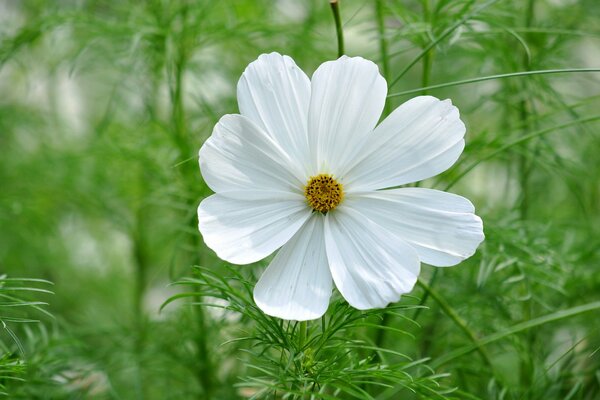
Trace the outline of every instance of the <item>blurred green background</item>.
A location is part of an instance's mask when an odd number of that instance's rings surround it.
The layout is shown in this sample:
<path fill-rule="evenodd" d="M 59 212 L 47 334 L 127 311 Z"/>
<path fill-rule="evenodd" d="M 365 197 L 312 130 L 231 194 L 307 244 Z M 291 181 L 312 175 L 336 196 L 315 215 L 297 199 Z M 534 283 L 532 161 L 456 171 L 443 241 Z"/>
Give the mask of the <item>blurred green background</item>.
<path fill-rule="evenodd" d="M 327 0 L 256 0 L 214 1 L 0 0 L 0 277 L 48 279 L 23 285 L 55 292 L 10 291 L 11 281 L 0 282 L 0 294 L 47 303 L 51 318 L 32 307 L 10 309 L 7 297 L 0 298 L 0 318 L 9 330 L 0 328 L 0 388 L 11 398 L 188 399 L 237 399 L 259 394 L 258 389 L 237 387 L 241 377 L 258 374 L 241 350 L 251 345 L 220 345 L 253 330 L 253 322 L 232 313 L 175 302 L 159 312 L 160 305 L 181 289 L 168 284 L 190 275 L 194 264 L 227 274 L 223 263 L 204 245 L 197 229 L 196 206 L 210 191 L 203 182 L 197 164 L 198 149 L 222 114 L 237 112 L 235 86 L 245 67 L 261 53 L 275 51 L 289 55 L 310 75 L 320 63 L 337 57 L 335 29 Z M 425 265 L 423 275 L 441 299 L 417 289 L 405 301 L 430 307 L 407 316 L 417 320 L 418 326 L 398 317 L 384 318 L 387 325 L 411 332 L 414 338 L 374 328 L 357 330 L 351 334 L 418 359 L 428 357 L 436 372 L 449 374 L 440 380 L 444 387 L 457 389 L 446 397 L 470 399 L 600 399 L 600 249 L 600 73 L 573 70 L 600 67 L 600 3 L 595 0 L 402 0 L 341 0 L 347 54 L 364 56 L 378 63 L 390 86 L 390 94 L 494 74 L 562 69 L 570 71 L 506 77 L 406 93 L 388 98 L 392 109 L 410 97 L 425 93 L 454 101 L 467 125 L 467 148 L 455 168 L 423 184 L 470 197 L 484 221 L 486 240 L 475 256 L 456 267 L 437 271 Z M 474 352 L 442 362 L 453 350 L 467 347 L 481 339 L 493 339 L 485 347 L 486 358 Z M 422 395 L 371 388 L 373 398 L 429 398 Z M 240 271 L 252 282 L 264 266 L 264 262 Z M 589 312 L 567 312 L 580 305 L 589 305 Z M 40 323 L 24 323 L 20 318 L 36 319 Z"/>

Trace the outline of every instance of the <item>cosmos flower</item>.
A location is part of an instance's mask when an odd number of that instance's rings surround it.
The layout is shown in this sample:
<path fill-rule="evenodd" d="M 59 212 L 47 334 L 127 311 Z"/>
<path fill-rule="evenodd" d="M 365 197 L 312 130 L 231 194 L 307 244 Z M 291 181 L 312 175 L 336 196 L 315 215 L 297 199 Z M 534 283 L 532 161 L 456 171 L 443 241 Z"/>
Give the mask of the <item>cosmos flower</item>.
<path fill-rule="evenodd" d="M 472 255 L 484 238 L 482 223 L 470 201 L 458 195 L 431 189 L 401 186 L 437 175 L 452 166 L 463 150 L 465 127 L 451 101 L 428 96 L 416 97 L 402 104 L 378 125 L 387 94 L 387 84 L 374 63 L 359 57 L 344 57 L 322 64 L 310 80 L 289 56 L 273 53 L 262 55 L 248 66 L 238 83 L 237 92 L 240 114 L 223 115 L 199 153 L 200 168 L 205 181 L 215 194 L 203 200 L 198 208 L 199 228 L 206 244 L 222 259 L 234 264 L 250 264 L 276 253 L 254 289 L 255 303 L 267 314 L 289 320 L 307 320 L 319 318 L 327 309 L 334 285 L 350 305 L 358 309 L 382 308 L 413 289 L 419 275 L 421 262 L 436 266 L 452 266 Z"/>

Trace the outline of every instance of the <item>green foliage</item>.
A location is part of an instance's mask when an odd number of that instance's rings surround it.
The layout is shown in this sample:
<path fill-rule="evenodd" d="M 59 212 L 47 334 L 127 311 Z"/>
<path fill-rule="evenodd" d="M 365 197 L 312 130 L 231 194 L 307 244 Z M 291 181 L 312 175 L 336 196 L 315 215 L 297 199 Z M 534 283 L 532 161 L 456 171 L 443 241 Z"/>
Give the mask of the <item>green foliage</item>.
<path fill-rule="evenodd" d="M 217 308 L 223 323 L 235 329 L 228 334 L 232 337 L 221 346 L 234 346 L 243 353 L 242 359 L 252 369 L 238 386 L 249 389 L 252 398 L 275 396 L 279 393 L 288 393 L 294 398 L 334 399 L 344 395 L 354 398 L 374 398 L 369 394 L 375 387 L 394 388 L 420 394 L 429 398 L 444 398 L 436 381 L 441 376 L 435 376 L 427 366 L 427 359 L 414 360 L 403 353 L 377 346 L 369 336 L 372 330 L 386 329 L 397 335 L 411 335 L 405 331 L 380 324 L 385 314 L 410 321 L 406 314 L 416 306 L 398 304 L 382 310 L 359 311 L 354 309 L 339 297 L 333 301 L 327 314 L 320 321 L 302 322 L 285 321 L 265 315 L 255 304 L 252 298 L 252 291 L 256 278 L 247 279 L 237 270 L 229 267 L 226 274 L 206 268 L 195 267 L 195 278 L 184 278 L 175 284 L 190 289 L 174 296 L 166 303 L 185 298 L 193 299 L 192 305 Z M 236 324 L 226 323 L 232 319 L 237 320 Z"/>
<path fill-rule="evenodd" d="M 44 309 L 47 303 L 40 301 L 27 300 L 26 296 L 33 294 L 52 294 L 49 290 L 39 287 L 40 285 L 47 286 L 50 282 L 37 279 L 21 279 L 9 278 L 4 274 L 0 278 L 0 390 L 0 396 L 6 396 L 14 394 L 6 391 L 9 384 L 25 382 L 26 370 L 28 363 L 24 358 L 25 352 L 23 345 L 15 329 L 18 325 L 39 323 L 39 321 L 30 317 L 31 311 L 50 317 L 52 316 Z"/>
<path fill-rule="evenodd" d="M 236 112 L 235 85 L 246 65 L 263 52 L 277 51 L 292 56 L 309 75 L 321 63 L 337 56 L 336 28 L 328 2 L 279 0 L 20 1 L 0 0 L 0 276 L 0 391 L 14 398 L 183 399 L 303 398 L 592 400 L 600 397 L 600 313 L 598 304 L 600 289 L 600 157 L 600 72 L 600 5 L 594 0 L 341 0 L 340 9 L 346 53 L 377 61 L 390 86 L 386 114 L 411 96 L 426 94 L 453 100 L 467 126 L 467 146 L 456 166 L 421 185 L 459 193 L 472 199 L 484 221 L 486 240 L 475 256 L 453 268 L 440 269 L 424 266 L 420 283 L 411 294 L 385 310 L 361 312 L 349 308 L 337 294 L 323 320 L 300 324 L 266 317 L 253 304 L 251 290 L 268 261 L 245 267 L 226 266 L 203 244 L 196 226 L 196 206 L 210 193 L 196 166 L 197 151 L 220 116 Z M 46 280 L 56 283 L 51 298 Z M 10 280 L 3 275 L 33 278 Z"/>

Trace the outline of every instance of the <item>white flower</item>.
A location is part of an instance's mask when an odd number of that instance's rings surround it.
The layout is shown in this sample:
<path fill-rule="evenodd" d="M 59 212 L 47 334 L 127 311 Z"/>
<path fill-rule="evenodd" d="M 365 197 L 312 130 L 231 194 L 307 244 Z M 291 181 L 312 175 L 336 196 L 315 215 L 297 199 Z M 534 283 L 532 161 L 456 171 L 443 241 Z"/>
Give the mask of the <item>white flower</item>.
<path fill-rule="evenodd" d="M 420 273 L 420 261 L 436 266 L 451 266 L 472 255 L 484 238 L 482 224 L 470 201 L 460 196 L 436 190 L 412 187 L 383 190 L 434 176 L 448 169 L 463 151 L 465 127 L 452 103 L 429 96 L 416 97 L 401 105 L 377 126 L 387 96 L 387 84 L 374 63 L 359 57 L 344 57 L 322 64 L 310 80 L 290 57 L 273 53 L 262 55 L 248 66 L 239 81 L 237 91 L 240 113 L 223 116 L 199 152 L 200 168 L 205 181 L 215 194 L 203 200 L 198 208 L 199 228 L 206 244 L 222 259 L 235 264 L 249 264 L 265 258 L 280 248 L 254 289 L 254 300 L 266 314 L 292 320 L 310 320 L 322 316 L 327 309 L 334 282 L 341 295 L 356 309 L 380 308 L 399 300 L 401 294 L 411 291 Z"/>

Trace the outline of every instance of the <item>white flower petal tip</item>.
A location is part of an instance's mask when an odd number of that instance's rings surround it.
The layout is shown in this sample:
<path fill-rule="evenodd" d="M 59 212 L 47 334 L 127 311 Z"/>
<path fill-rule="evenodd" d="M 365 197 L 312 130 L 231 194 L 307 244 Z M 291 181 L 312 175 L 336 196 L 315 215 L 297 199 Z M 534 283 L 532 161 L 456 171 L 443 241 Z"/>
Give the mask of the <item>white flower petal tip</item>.
<path fill-rule="evenodd" d="M 370 221 L 357 211 L 350 208 L 345 209 L 327 215 L 325 226 L 325 239 L 329 264 L 334 281 L 342 296 L 355 308 L 362 310 L 385 307 L 389 304 L 398 301 L 402 295 L 411 291 L 416 283 L 420 270 L 420 263 L 416 251 L 408 244 L 388 230 Z"/>
<path fill-rule="evenodd" d="M 360 156 L 346 174 L 346 183 L 356 191 L 375 190 L 411 183 L 432 177 L 444 171 L 454 164 L 464 149 L 464 137 L 466 129 L 458 110 L 450 100 L 440 100 L 431 96 L 418 96 L 404 103 L 393 111 L 372 133 L 371 140 L 367 141 Z"/>
<path fill-rule="evenodd" d="M 308 113 L 308 136 L 312 157 L 313 169 L 310 174 L 326 172 L 339 174 L 350 165 L 360 152 L 364 140 L 374 129 L 382 113 L 387 94 L 387 83 L 380 73 L 376 64 L 363 58 L 343 56 L 336 60 L 323 63 L 312 76 L 310 105 Z"/>
<path fill-rule="evenodd" d="M 467 199 L 458 195 L 437 190 L 422 188 L 402 188 L 398 189 L 370 192 L 355 196 L 347 201 L 347 207 L 358 209 L 368 219 L 382 226 L 404 240 L 415 249 L 421 261 L 434 266 L 453 266 L 473 255 L 484 239 L 483 223 L 480 217 L 474 214 L 474 205 Z"/>
<path fill-rule="evenodd" d="M 327 310 L 333 286 L 332 279 L 327 262 L 323 229 L 323 217 L 315 215 L 284 245 L 274 258 L 259 280 L 254 290 L 254 299 L 258 307 L 266 314 L 288 320 L 304 321 L 320 318 Z"/>
<path fill-rule="evenodd" d="M 304 165 L 308 162 L 309 154 L 307 138 L 307 118 L 311 92 L 311 84 L 309 78 L 295 63 L 290 57 L 275 53 L 261 55 L 245 69 L 237 85 L 237 96 L 240 113 L 252 121 L 265 132 L 280 146 L 289 154 L 292 161 L 300 165 Z"/>

